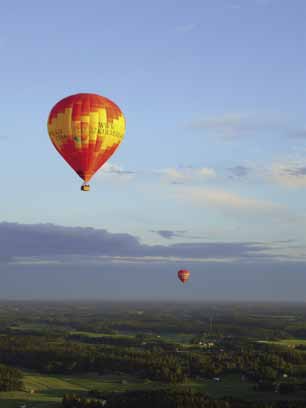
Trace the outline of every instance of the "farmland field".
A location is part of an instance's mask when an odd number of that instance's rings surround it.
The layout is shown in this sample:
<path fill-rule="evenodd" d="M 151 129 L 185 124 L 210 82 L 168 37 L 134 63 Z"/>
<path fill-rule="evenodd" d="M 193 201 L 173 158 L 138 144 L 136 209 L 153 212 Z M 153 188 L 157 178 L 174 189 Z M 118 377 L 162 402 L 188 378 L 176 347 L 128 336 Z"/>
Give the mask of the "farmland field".
<path fill-rule="evenodd" d="M 14 408 L 23 403 L 27 403 L 27 407 L 58 407 L 65 393 L 76 393 L 79 395 L 86 395 L 88 390 L 96 389 L 100 391 L 124 391 L 134 389 L 151 389 L 159 384 L 147 384 L 129 376 L 115 376 L 117 375 L 102 376 L 91 374 L 76 376 L 54 375 L 42 375 L 38 373 L 24 372 L 24 379 L 25 391 L 9 392 L 0 392 L 0 404 L 1 408 Z M 35 391 L 31 395 L 31 390 Z"/>
<path fill-rule="evenodd" d="M 294 339 L 289 339 L 271 340 L 260 340 L 259 343 L 269 344 L 276 345 L 284 346 L 288 347 L 292 347 L 300 345 L 306 346 L 306 339 L 296 339 L 292 338 Z"/>
<path fill-rule="evenodd" d="M 258 401 L 297 401 L 306 400 L 306 353 L 293 347 L 306 345 L 306 311 L 304 305 L 283 307 L 284 317 L 292 316 L 289 320 L 281 317 L 278 306 L 255 305 L 245 309 L 244 305 L 219 304 L 212 306 L 208 304 L 191 304 L 186 315 L 187 305 L 143 304 L 139 313 L 139 305 L 124 304 L 91 303 L 86 307 L 82 304 L 34 303 L 26 302 L 21 305 L 12 303 L 0 303 L 0 386 L 1 382 L 1 370 L 14 369 L 16 377 L 20 376 L 22 382 L 9 388 L 22 391 L 0 391 L 0 408 L 18 408 L 25 403 L 28 408 L 60 408 L 64 395 L 92 398 L 107 393 L 118 393 L 115 397 L 109 394 L 106 398 L 128 398 L 128 392 L 136 391 L 138 396 L 142 393 L 165 392 L 168 396 L 176 392 L 186 396 L 190 389 L 215 401 L 230 398 L 243 401 L 253 408 Z M 6 386 L 6 379 L 2 376 L 2 386 Z M 182 310 L 185 316 L 181 320 Z"/>
<path fill-rule="evenodd" d="M 63 395 L 67 393 L 74 393 L 78 395 L 86 395 L 89 390 L 121 392 L 133 390 L 140 390 L 159 389 L 166 386 L 160 383 L 151 381 L 145 382 L 127 375 L 108 375 L 100 376 L 94 373 L 85 375 L 74 376 L 60 375 L 44 375 L 33 372 L 24 372 L 24 376 L 25 392 L 0 392 L 0 404 L 1 408 L 16 408 L 23 404 L 27 404 L 27 407 L 52 408 L 60 407 Z M 271 400 L 281 400 L 285 398 L 273 392 L 263 392 L 259 394 L 253 389 L 254 383 L 248 382 L 242 382 L 238 375 L 227 375 L 218 382 L 208 379 L 187 382 L 182 384 L 177 384 L 174 388 L 191 388 L 195 390 L 207 393 L 211 398 L 220 398 L 230 396 L 234 398 L 242 398 L 246 400 L 255 400 L 260 399 Z M 306 392 L 293 395 L 295 399 L 306 399 Z M 31 394 L 31 390 L 36 391 Z"/>

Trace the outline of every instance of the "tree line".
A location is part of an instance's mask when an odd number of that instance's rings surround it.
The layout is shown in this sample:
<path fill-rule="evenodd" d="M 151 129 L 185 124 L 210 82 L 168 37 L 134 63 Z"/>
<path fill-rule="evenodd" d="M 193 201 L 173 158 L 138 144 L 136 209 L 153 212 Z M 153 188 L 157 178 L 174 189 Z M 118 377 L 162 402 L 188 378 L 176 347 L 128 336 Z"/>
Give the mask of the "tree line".
<path fill-rule="evenodd" d="M 255 402 L 237 400 L 232 398 L 225 398 L 216 400 L 209 398 L 206 394 L 188 389 L 183 390 L 165 389 L 158 389 L 147 391 L 129 391 L 122 393 L 102 393 L 99 398 L 87 397 L 82 397 L 74 395 L 65 395 L 62 401 L 63 408 L 100 408 L 104 407 L 111 408 L 167 408 L 305 408 L 305 401 L 293 401 Z"/>
<path fill-rule="evenodd" d="M 22 380 L 23 376 L 20 370 L 1 364 L 0 365 L 0 391 L 13 391 L 22 390 L 23 388 L 23 382 Z"/>
<path fill-rule="evenodd" d="M 304 377 L 306 367 L 306 355 L 304 351 L 257 344 L 242 344 L 231 347 L 227 345 L 222 351 L 218 350 L 209 351 L 199 350 L 176 350 L 172 348 L 164 347 L 162 342 L 152 345 L 148 348 L 143 348 L 128 346 L 124 347 L 120 344 L 86 344 L 79 342 L 66 340 L 60 337 L 55 342 L 53 338 L 37 336 L 8 336 L 2 335 L 0 339 L 0 363 L 36 370 L 48 373 L 77 373 L 93 371 L 102 374 L 113 372 L 121 372 L 167 383 L 180 383 L 185 381 L 189 378 L 220 376 L 230 372 L 244 373 L 249 379 L 256 381 L 262 380 L 274 381 L 285 373 L 291 377 Z"/>

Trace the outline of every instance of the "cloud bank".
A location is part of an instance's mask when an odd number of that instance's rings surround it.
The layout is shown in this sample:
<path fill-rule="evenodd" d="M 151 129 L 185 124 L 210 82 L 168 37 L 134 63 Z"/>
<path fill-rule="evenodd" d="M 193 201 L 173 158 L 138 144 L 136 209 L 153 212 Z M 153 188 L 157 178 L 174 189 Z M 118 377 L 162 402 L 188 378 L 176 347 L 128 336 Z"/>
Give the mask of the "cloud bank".
<path fill-rule="evenodd" d="M 305 266 L 306 255 L 303 248 L 288 240 L 269 243 L 257 242 L 232 242 L 184 243 L 169 245 L 150 245 L 144 244 L 131 234 L 114 234 L 102 229 L 71 227 L 66 227 L 50 224 L 34 224 L 30 225 L 1 222 L 0 227 L 0 273 L 1 279 L 0 298 L 31 299 L 133 299 L 144 300 L 163 299 L 180 301 L 218 299 L 290 300 L 303 299 L 306 281 Z M 190 268 L 192 275 L 188 287 L 183 287 L 177 279 L 176 271 L 182 267 Z M 290 246 L 296 251 L 295 258 L 284 250 Z M 301 262 L 296 262 L 296 257 L 300 257 Z"/>
<path fill-rule="evenodd" d="M 102 229 L 78 227 L 68 227 L 49 224 L 31 224 L 33 225 L 1 222 L 0 227 L 0 258 L 2 263 L 45 263 L 64 262 L 97 261 L 105 259 L 116 261 L 144 260 L 148 262 L 156 260 L 172 261 L 185 259 L 197 261 L 242 259 L 241 260 L 260 259 L 270 255 L 265 254 L 271 249 L 269 244 L 254 242 L 195 242 L 178 243 L 170 245 L 149 245 L 142 243 L 134 235 L 123 233 L 111 233 Z M 164 236 L 171 237 L 178 232 L 158 231 Z"/>

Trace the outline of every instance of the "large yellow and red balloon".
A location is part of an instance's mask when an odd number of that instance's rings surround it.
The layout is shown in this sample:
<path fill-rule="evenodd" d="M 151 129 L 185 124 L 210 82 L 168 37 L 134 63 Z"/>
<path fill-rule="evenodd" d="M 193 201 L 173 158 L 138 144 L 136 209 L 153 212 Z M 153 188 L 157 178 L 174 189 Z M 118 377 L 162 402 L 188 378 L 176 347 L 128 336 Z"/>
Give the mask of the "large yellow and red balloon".
<path fill-rule="evenodd" d="M 48 122 L 48 130 L 50 138 L 57 151 L 85 182 L 86 184 L 97 171 L 112 155 L 118 147 L 124 137 L 125 129 L 125 119 L 119 107 L 109 99 L 95 94 L 81 93 L 69 96 L 59 101 L 52 109 L 49 115 Z"/>
<path fill-rule="evenodd" d="M 181 281 L 183 283 L 187 282 L 190 276 L 190 272 L 187 270 L 183 269 L 178 271 L 178 277 Z"/>

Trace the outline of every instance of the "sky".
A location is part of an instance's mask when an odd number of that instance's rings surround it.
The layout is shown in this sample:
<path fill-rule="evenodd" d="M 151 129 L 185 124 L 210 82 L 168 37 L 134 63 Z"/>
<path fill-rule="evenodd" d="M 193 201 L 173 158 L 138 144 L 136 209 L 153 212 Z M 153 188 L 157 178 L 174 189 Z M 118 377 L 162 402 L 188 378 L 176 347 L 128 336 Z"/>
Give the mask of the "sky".
<path fill-rule="evenodd" d="M 12 0 L 1 5 L 0 26 L 0 121 L 0 135 L 2 187 L 0 202 L 0 298 L 29 299 L 36 298 L 222 300 L 305 300 L 306 274 L 306 34 L 305 28 L 306 6 L 305 0 L 161 0 L 146 2 L 136 0 L 109 2 L 103 0 L 81 1 L 23 2 Z M 58 100 L 79 92 L 97 93 L 115 101 L 126 117 L 126 133 L 121 145 L 112 157 L 92 179 L 90 193 L 80 193 L 81 180 L 58 154 L 50 142 L 46 124 L 49 112 Z M 191 271 L 190 281 L 183 286 L 176 278 L 176 271 L 185 267 Z"/>

